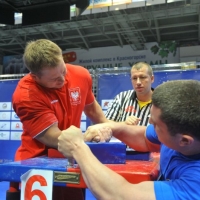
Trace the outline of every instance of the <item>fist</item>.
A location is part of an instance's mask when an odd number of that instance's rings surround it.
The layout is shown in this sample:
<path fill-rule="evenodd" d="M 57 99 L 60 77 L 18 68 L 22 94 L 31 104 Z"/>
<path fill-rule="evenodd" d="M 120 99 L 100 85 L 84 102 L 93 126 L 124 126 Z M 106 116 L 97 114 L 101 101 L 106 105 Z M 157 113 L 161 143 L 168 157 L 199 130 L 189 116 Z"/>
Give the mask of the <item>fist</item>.
<path fill-rule="evenodd" d="M 91 126 L 89 126 L 84 135 L 84 139 L 85 141 L 94 142 L 109 142 L 112 136 L 112 132 L 111 128 L 108 128 L 110 127 L 105 124 L 107 123 L 102 123 L 104 124 L 99 124 Z"/>
<path fill-rule="evenodd" d="M 129 125 L 138 125 L 138 124 L 140 120 L 140 119 L 134 116 L 128 116 L 125 121 L 126 124 Z"/>

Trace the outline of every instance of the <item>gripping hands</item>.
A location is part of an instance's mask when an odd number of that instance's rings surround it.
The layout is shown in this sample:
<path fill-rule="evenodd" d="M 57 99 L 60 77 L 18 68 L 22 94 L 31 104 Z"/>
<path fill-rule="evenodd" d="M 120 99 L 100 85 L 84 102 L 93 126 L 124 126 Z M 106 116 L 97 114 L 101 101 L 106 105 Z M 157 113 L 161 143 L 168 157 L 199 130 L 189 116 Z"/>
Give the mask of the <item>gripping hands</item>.
<path fill-rule="evenodd" d="M 106 123 L 102 124 L 99 124 L 91 126 L 89 126 L 84 135 L 84 141 L 91 142 L 109 142 L 112 136 L 112 132 L 111 127 L 110 129 L 107 125 L 106 127 Z"/>

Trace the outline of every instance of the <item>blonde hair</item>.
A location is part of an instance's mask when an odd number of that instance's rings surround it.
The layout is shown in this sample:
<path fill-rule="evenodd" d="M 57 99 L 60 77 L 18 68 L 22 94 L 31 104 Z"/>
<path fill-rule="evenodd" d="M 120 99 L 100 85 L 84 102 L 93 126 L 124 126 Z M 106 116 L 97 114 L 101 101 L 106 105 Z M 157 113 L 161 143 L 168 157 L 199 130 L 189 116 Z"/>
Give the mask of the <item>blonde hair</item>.
<path fill-rule="evenodd" d="M 40 74 L 40 73 L 43 68 L 48 68 L 46 67 L 52 68 L 56 67 L 63 58 L 62 55 L 62 51 L 60 47 L 58 45 L 51 41 L 46 39 L 38 39 L 40 40 L 32 41 L 31 41 L 27 43 L 23 57 L 24 64 L 26 65 L 26 66 L 30 71 L 31 72 L 35 74 Z"/>
<path fill-rule="evenodd" d="M 138 70 L 145 66 L 147 67 L 148 73 L 150 76 L 153 76 L 153 71 L 151 67 L 148 63 L 142 62 L 137 62 L 139 63 L 135 63 L 132 67 L 131 70 L 131 72 L 133 68 L 134 69 Z"/>

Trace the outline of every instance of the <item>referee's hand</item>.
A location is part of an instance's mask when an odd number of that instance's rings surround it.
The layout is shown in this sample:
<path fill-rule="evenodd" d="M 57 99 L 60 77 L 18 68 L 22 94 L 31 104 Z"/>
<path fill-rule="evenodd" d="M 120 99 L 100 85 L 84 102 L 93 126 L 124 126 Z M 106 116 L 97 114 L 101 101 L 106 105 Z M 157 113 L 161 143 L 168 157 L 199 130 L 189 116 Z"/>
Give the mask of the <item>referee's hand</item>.
<path fill-rule="evenodd" d="M 138 124 L 140 120 L 141 119 L 134 116 L 128 116 L 125 121 L 126 124 L 129 125 L 138 125 Z"/>

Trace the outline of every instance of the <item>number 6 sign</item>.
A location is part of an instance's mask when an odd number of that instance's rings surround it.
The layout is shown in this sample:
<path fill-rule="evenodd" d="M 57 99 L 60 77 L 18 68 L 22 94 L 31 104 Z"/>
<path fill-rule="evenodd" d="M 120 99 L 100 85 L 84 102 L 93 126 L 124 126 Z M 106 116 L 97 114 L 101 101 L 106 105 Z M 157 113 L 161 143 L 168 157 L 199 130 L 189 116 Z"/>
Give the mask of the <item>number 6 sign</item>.
<path fill-rule="evenodd" d="M 21 200 L 52 200 L 52 195 L 53 177 L 53 171 L 47 170 L 38 170 L 32 169 L 34 170 L 30 170 L 21 176 Z"/>

